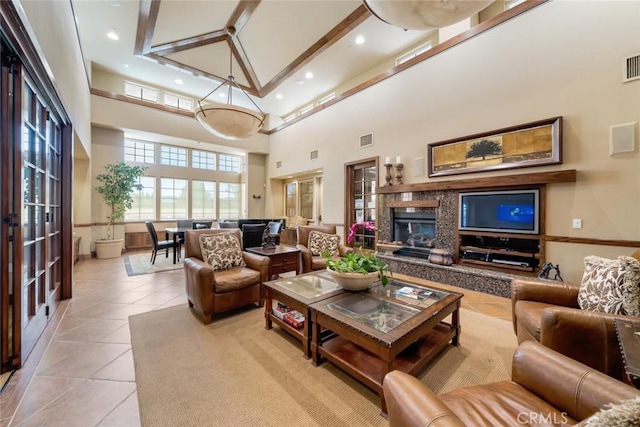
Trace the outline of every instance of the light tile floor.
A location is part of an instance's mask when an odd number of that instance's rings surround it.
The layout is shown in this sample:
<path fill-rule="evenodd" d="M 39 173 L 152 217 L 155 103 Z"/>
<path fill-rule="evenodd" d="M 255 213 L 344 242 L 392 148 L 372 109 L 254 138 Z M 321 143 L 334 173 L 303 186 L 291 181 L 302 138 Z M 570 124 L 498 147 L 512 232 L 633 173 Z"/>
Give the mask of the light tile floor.
<path fill-rule="evenodd" d="M 133 360 L 127 316 L 187 303 L 184 291 L 184 274 L 181 269 L 165 272 L 128 277 L 122 259 L 106 260 L 93 259 L 77 262 L 74 273 L 74 296 L 71 300 L 13 416 L 4 413 L 0 418 L 0 426 L 102 426 L 120 426 L 133 427 L 140 426 Z M 511 319 L 510 303 L 507 299 L 453 287 L 443 286 L 465 293 L 462 307 L 507 320 Z"/>

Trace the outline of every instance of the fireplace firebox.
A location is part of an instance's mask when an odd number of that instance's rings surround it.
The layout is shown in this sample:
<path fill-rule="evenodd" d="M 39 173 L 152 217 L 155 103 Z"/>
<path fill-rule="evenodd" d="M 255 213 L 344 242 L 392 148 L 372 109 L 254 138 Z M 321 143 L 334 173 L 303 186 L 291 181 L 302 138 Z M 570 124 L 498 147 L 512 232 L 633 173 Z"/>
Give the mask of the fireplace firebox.
<path fill-rule="evenodd" d="M 395 253 L 402 255 L 425 258 L 429 258 L 430 249 L 436 247 L 436 217 L 434 213 L 422 212 L 405 212 L 392 210 L 391 216 L 392 228 L 392 241 L 398 241 L 402 242 L 402 248 Z"/>

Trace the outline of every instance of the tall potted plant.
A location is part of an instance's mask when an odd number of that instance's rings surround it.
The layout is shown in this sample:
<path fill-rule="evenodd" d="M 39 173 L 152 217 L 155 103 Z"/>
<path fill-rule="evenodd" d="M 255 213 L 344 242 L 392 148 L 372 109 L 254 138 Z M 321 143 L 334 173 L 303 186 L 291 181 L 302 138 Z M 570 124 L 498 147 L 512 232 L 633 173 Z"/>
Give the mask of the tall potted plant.
<path fill-rule="evenodd" d="M 95 241 L 96 253 L 96 257 L 100 259 L 118 257 L 121 255 L 123 239 L 115 239 L 115 222 L 124 218 L 125 211 L 132 207 L 133 199 L 131 193 L 135 190 L 141 190 L 143 186 L 137 183 L 138 178 L 143 175 L 147 168 L 140 166 L 131 166 L 122 162 L 115 164 L 109 164 L 105 165 L 105 173 L 98 175 L 95 179 L 101 183 L 96 190 L 102 197 L 109 209 L 107 232 L 107 238 Z"/>

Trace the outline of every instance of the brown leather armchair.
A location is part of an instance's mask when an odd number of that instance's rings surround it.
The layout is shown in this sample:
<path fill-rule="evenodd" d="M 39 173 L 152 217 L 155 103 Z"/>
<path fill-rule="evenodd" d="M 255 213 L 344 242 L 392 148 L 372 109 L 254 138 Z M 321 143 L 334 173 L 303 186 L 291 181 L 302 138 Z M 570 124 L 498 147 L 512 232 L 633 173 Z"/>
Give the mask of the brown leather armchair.
<path fill-rule="evenodd" d="M 520 344 L 513 357 L 512 380 L 465 388 L 438 395 L 434 393 L 415 377 L 398 371 L 393 371 L 386 375 L 383 383 L 384 395 L 387 405 L 390 427 L 435 426 L 440 427 L 542 425 L 574 425 L 602 409 L 609 403 L 618 403 L 624 400 L 639 397 L 640 391 L 628 385 L 609 377 L 536 342 L 530 341 Z"/>
<path fill-rule="evenodd" d="M 326 268 L 326 259 L 321 256 L 313 256 L 308 248 L 309 240 L 309 233 L 312 231 L 317 231 L 328 234 L 336 234 L 336 225 L 318 225 L 316 226 L 298 226 L 297 231 L 297 248 L 301 250 L 302 266 L 302 273 L 307 273 L 316 270 L 321 270 Z M 342 244 L 338 246 L 339 256 L 333 258 L 337 259 L 344 256 L 349 252 L 353 251 L 353 248 Z"/>
<path fill-rule="evenodd" d="M 623 360 L 615 329 L 615 318 L 629 319 L 631 317 L 600 312 L 589 311 L 580 309 L 577 302 L 579 286 L 558 282 L 517 279 L 512 282 L 511 294 L 513 326 L 519 343 L 529 340 L 536 341 L 567 356 L 614 378 L 626 381 Z"/>
<path fill-rule="evenodd" d="M 253 303 L 258 303 L 261 307 L 261 284 L 268 280 L 270 264 L 269 258 L 243 251 L 243 257 L 246 267 L 240 267 L 214 272 L 210 266 L 203 261 L 199 239 L 200 234 L 233 233 L 241 243 L 240 229 L 204 229 L 185 232 L 185 257 L 184 264 L 186 292 L 190 307 L 195 307 L 203 316 L 203 320 L 205 324 L 211 323 L 212 315 L 218 313 Z"/>

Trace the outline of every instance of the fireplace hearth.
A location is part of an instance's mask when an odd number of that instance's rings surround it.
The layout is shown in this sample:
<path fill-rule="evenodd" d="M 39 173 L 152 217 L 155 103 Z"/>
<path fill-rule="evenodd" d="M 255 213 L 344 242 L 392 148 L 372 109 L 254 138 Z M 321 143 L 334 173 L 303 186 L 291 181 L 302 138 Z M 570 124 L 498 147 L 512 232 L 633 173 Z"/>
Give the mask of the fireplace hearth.
<path fill-rule="evenodd" d="M 402 248 L 395 252 L 400 255 L 410 256 L 422 258 L 429 258 L 430 249 L 436 247 L 436 217 L 434 213 L 428 212 L 410 212 L 393 210 L 391 214 L 392 232 L 392 241 L 398 241 L 402 242 Z"/>

